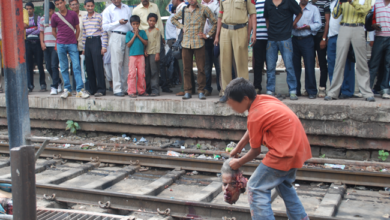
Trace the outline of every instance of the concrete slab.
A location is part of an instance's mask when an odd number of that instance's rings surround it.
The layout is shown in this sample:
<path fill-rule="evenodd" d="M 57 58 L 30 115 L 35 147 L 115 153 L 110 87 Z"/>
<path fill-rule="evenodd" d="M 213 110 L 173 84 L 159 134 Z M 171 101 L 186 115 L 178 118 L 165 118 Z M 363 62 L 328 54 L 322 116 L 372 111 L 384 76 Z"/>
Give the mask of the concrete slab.
<path fill-rule="evenodd" d="M 94 165 L 86 164 L 85 164 L 83 168 L 78 168 L 83 170 L 82 171 L 78 171 L 77 175 L 75 174 L 73 175 L 77 176 L 71 179 L 67 178 L 67 181 L 62 181 L 61 185 L 60 183 L 59 185 L 62 186 L 73 187 L 77 187 L 81 188 L 91 183 L 91 182 L 100 181 L 110 174 L 114 172 L 114 169 L 113 171 L 109 171 L 100 169 L 92 169 Z M 121 169 L 121 168 L 117 167 L 115 171 L 117 171 Z M 77 168 L 73 170 L 70 170 L 76 173 Z M 68 171 L 70 175 L 70 173 L 72 172 Z"/>
<path fill-rule="evenodd" d="M 344 199 L 341 203 L 338 209 L 336 216 L 338 218 L 358 219 L 377 220 L 383 220 L 388 219 L 388 215 L 390 214 L 390 203 L 388 202 L 384 203 L 376 202 L 365 201 L 363 202 L 358 200 Z"/>
<path fill-rule="evenodd" d="M 316 197 L 304 195 L 298 195 L 298 196 L 304 207 L 306 212 L 309 216 L 314 214 L 320 203 L 321 199 L 320 197 Z M 282 198 L 278 196 L 274 201 L 272 204 L 272 209 L 275 211 L 286 212 L 286 209 L 285 204 Z"/>
<path fill-rule="evenodd" d="M 167 174 L 153 182 L 146 186 L 135 191 L 133 191 L 131 192 L 135 194 L 148 195 L 155 196 L 161 193 L 166 187 L 171 185 L 174 181 L 180 177 L 180 176 L 185 174 L 185 171 L 172 171 Z"/>
<path fill-rule="evenodd" d="M 135 172 L 138 167 L 128 167 L 123 169 L 122 169 L 115 172 L 116 173 L 111 173 L 107 176 L 101 179 L 97 180 L 94 181 L 88 184 L 81 187 L 82 188 L 95 189 L 99 189 L 101 190 L 113 185 L 118 182 L 120 181 L 130 174 Z"/>
<path fill-rule="evenodd" d="M 156 197 L 171 199 L 180 200 L 185 200 L 200 201 L 198 196 L 197 196 L 196 192 L 200 192 L 205 188 L 204 186 L 194 185 L 186 185 L 178 184 L 172 183 L 174 184 L 169 185 L 169 188 L 165 189 L 160 193 Z"/>
<path fill-rule="evenodd" d="M 135 191 L 137 191 L 153 182 L 152 180 L 131 179 L 130 179 L 123 179 L 123 180 L 105 189 L 104 190 L 104 191 L 115 192 L 121 193 L 130 194 Z"/>

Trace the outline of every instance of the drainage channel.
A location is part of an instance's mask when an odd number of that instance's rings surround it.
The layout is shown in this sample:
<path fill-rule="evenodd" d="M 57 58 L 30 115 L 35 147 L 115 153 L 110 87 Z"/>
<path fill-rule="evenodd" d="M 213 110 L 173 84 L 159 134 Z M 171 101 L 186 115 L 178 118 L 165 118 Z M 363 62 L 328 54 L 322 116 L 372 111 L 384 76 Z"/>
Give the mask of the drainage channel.
<path fill-rule="evenodd" d="M 84 163 L 64 160 L 59 157 L 45 160 L 39 159 L 36 166 L 36 187 L 37 197 L 53 203 L 82 204 L 86 206 L 98 206 L 103 210 L 121 210 L 129 212 L 129 216 L 137 214 L 146 214 L 177 219 L 244 219 L 251 219 L 246 193 L 242 195 L 235 205 L 228 205 L 223 200 L 222 184 L 220 178 L 213 172 L 193 172 L 189 170 L 154 167 L 152 166 L 148 169 L 135 164 L 127 166 L 111 164 L 104 166 L 99 161 Z M 334 183 L 330 184 L 324 183 L 297 181 L 294 186 L 305 208 L 311 219 L 346 219 L 356 216 L 356 210 L 360 210 L 358 216 L 364 219 L 379 219 L 390 212 L 390 196 L 384 192 L 370 191 L 370 189 L 361 190 L 350 188 L 341 183 Z M 272 191 L 272 206 L 277 219 L 287 219 L 283 199 L 278 196 L 276 192 Z M 0 183 L 11 183 L 8 165 L 0 169 Z M 1 158 L 0 162 L 6 163 L 7 158 Z"/>

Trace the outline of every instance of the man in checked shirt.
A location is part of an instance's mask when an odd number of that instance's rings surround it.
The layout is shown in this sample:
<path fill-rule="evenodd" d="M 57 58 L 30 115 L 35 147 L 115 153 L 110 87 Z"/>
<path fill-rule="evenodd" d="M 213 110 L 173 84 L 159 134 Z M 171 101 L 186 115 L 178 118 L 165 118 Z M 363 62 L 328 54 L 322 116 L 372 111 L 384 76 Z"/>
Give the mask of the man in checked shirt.
<path fill-rule="evenodd" d="M 190 99 L 192 90 L 191 79 L 191 72 L 193 65 L 193 55 L 195 55 L 197 67 L 198 67 L 198 97 L 202 100 L 206 99 L 205 93 L 206 79 L 204 65 L 205 67 L 205 39 L 209 39 L 215 33 L 217 26 L 217 22 L 213 13 L 207 6 L 202 5 L 195 0 L 188 0 L 189 5 L 184 7 L 181 11 L 177 12 L 175 16 L 171 18 L 172 23 L 177 27 L 183 30 L 182 55 L 184 74 L 184 86 L 185 94 L 182 99 Z M 203 33 L 204 28 L 207 17 L 212 25 L 212 27 L 207 35 Z M 182 17 L 182 10 L 184 10 L 184 20 L 182 25 L 179 21 Z"/>
<path fill-rule="evenodd" d="M 95 97 L 99 97 L 106 94 L 106 87 L 104 73 L 103 61 L 102 57 L 107 51 L 107 32 L 104 32 L 102 27 L 103 21 L 102 15 L 94 11 L 95 5 L 93 0 L 85 0 L 85 7 L 89 13 L 81 19 L 83 19 L 83 53 L 85 56 L 86 69 L 88 74 L 89 84 L 89 91 L 91 95 L 95 95 Z"/>

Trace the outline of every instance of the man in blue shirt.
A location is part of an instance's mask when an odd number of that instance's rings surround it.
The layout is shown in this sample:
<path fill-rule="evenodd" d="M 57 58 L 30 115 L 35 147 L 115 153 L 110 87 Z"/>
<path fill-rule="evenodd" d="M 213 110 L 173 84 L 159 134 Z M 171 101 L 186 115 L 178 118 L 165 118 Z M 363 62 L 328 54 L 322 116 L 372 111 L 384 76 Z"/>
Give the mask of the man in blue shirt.
<path fill-rule="evenodd" d="M 300 0 L 300 4 L 299 4 L 302 9 L 303 14 L 301 18 L 295 26 L 292 32 L 293 38 L 292 37 L 293 49 L 293 59 L 294 71 L 296 76 L 297 82 L 297 95 L 300 96 L 301 94 L 301 74 L 302 70 L 301 61 L 302 56 L 304 60 L 305 70 L 305 88 L 308 94 L 310 99 L 315 99 L 317 94 L 317 90 L 315 74 L 315 51 L 313 35 L 316 35 L 318 30 L 320 30 L 322 24 L 321 19 L 320 13 L 317 7 L 308 2 L 308 0 Z"/>

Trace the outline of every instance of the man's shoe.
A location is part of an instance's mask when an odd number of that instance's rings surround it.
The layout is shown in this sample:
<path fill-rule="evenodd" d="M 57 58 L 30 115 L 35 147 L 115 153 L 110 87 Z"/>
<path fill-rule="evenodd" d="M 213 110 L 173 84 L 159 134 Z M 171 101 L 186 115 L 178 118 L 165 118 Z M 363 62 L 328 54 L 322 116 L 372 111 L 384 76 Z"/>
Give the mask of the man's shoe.
<path fill-rule="evenodd" d="M 211 92 L 206 89 L 204 95 L 206 96 L 210 96 L 211 94 Z M 199 95 L 200 95 L 200 94 L 199 93 Z"/>
<path fill-rule="evenodd" d="M 47 85 L 41 85 L 41 89 L 40 92 L 46 92 L 47 91 L 46 86 Z"/>
<path fill-rule="evenodd" d="M 192 95 L 189 93 L 185 93 L 185 95 L 181 98 L 184 99 L 188 99 L 192 98 Z"/>
<path fill-rule="evenodd" d="M 57 92 L 60 93 L 63 91 L 62 88 L 62 83 L 59 83 L 58 85 Z"/>
<path fill-rule="evenodd" d="M 113 88 L 111 87 L 110 87 L 106 90 L 113 92 Z"/>
<path fill-rule="evenodd" d="M 356 92 L 353 96 L 353 97 L 358 98 L 362 98 L 363 96 L 359 91 L 357 94 Z"/>
<path fill-rule="evenodd" d="M 28 92 L 33 92 L 34 87 L 30 88 L 28 88 Z"/>
<path fill-rule="evenodd" d="M 326 88 L 324 87 L 319 87 L 319 91 L 318 96 L 320 98 L 324 98 L 326 95 Z"/>
<path fill-rule="evenodd" d="M 271 91 L 267 91 L 266 94 L 269 95 L 274 96 L 275 94 L 275 93 Z"/>
<path fill-rule="evenodd" d="M 309 99 L 316 99 L 316 95 L 309 94 Z"/>
<path fill-rule="evenodd" d="M 339 99 L 349 99 L 350 97 L 351 96 L 343 95 L 345 94 L 340 94 Z"/>
<path fill-rule="evenodd" d="M 219 92 L 219 97 L 223 97 L 224 93 L 223 95 L 223 91 L 222 88 Z"/>
<path fill-rule="evenodd" d="M 162 89 L 162 92 L 168 93 L 172 93 L 173 91 L 169 89 Z"/>
<path fill-rule="evenodd" d="M 51 92 L 50 95 L 57 95 L 58 93 L 56 88 L 51 88 Z"/>
<path fill-rule="evenodd" d="M 76 97 L 78 98 L 82 98 L 85 99 L 89 98 L 90 95 L 83 89 L 81 91 L 77 93 Z"/>
<path fill-rule="evenodd" d="M 256 90 L 256 94 L 261 94 L 261 89 L 257 88 L 254 90 Z"/>
<path fill-rule="evenodd" d="M 180 92 L 175 95 L 177 96 L 184 96 L 186 94 L 184 92 Z"/>
<path fill-rule="evenodd" d="M 295 94 L 291 93 L 290 96 L 290 100 L 298 100 L 298 96 Z"/>
<path fill-rule="evenodd" d="M 386 93 L 382 94 L 382 99 L 390 99 L 390 95 Z"/>
<path fill-rule="evenodd" d="M 365 99 L 367 100 L 365 101 L 371 102 L 375 102 L 375 98 L 373 97 L 369 97 Z M 383 99 L 383 96 L 382 97 Z"/>
<path fill-rule="evenodd" d="M 119 93 L 115 93 L 114 96 L 124 97 L 124 93 L 120 92 Z"/>
<path fill-rule="evenodd" d="M 305 96 L 309 96 L 308 92 L 306 90 L 300 95 Z"/>
<path fill-rule="evenodd" d="M 64 91 L 62 95 L 61 94 L 61 98 L 64 98 L 65 99 L 69 97 L 70 96 L 72 96 L 71 92 L 70 92 L 66 89 L 64 89 Z"/>
<path fill-rule="evenodd" d="M 227 97 L 225 95 L 221 97 L 218 102 L 221 103 L 226 103 L 227 101 Z"/>
<path fill-rule="evenodd" d="M 325 96 L 324 100 L 326 101 L 337 100 L 337 99 L 330 96 Z"/>
<path fill-rule="evenodd" d="M 199 93 L 199 96 L 198 94 L 199 99 L 204 100 L 206 99 L 206 97 L 204 93 Z M 206 91 L 207 91 L 207 90 L 206 89 Z"/>
<path fill-rule="evenodd" d="M 99 97 L 103 96 L 103 94 L 99 92 L 94 94 L 95 97 Z"/>

